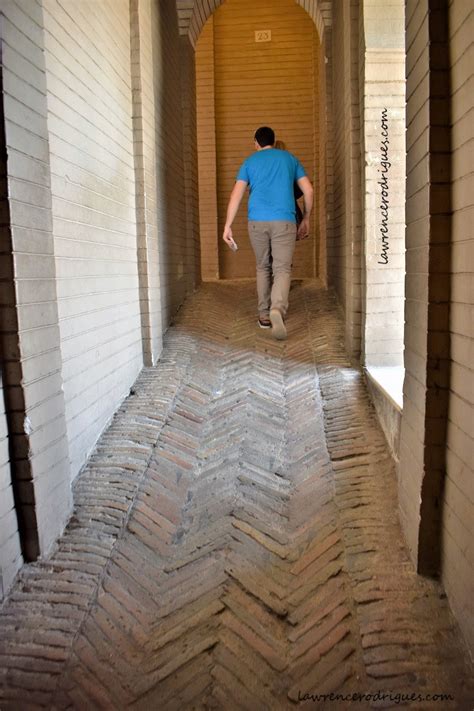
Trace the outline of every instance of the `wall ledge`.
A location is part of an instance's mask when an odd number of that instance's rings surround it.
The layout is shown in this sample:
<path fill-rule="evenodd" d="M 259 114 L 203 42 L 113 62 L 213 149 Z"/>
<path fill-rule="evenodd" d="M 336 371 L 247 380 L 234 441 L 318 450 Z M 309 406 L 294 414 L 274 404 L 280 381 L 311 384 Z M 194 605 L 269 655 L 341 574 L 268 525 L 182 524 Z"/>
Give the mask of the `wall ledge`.
<path fill-rule="evenodd" d="M 403 408 L 403 390 L 404 370 L 403 366 L 364 366 L 363 370 L 369 394 L 373 403 L 380 423 L 391 451 L 396 461 L 399 462 L 399 451 L 401 420 Z"/>

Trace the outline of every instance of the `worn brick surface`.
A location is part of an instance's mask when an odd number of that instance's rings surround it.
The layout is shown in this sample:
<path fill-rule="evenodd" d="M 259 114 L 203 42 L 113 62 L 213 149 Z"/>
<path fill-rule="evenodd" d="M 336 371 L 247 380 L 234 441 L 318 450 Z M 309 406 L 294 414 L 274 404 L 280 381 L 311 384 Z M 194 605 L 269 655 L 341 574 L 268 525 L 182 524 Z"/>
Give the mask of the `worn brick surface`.
<path fill-rule="evenodd" d="M 0 613 L 0 705 L 2 709 L 246 709 L 293 709 L 305 693 L 358 692 L 451 693 L 455 701 L 419 701 L 416 709 L 469 709 L 472 701 L 467 658 L 441 586 L 415 574 L 402 542 L 398 521 L 394 467 L 359 370 L 343 352 L 344 326 L 332 295 L 311 282 L 296 282 L 292 290 L 287 342 L 277 342 L 256 326 L 254 284 L 230 283 L 205 285 L 185 305 L 166 336 L 164 352 L 156 367 L 144 370 L 75 484 L 75 510 L 67 530 L 50 558 L 25 567 Z M 395 701 L 357 703 L 358 708 L 397 708 Z M 350 708 L 348 702 L 311 703 L 312 708 Z"/>

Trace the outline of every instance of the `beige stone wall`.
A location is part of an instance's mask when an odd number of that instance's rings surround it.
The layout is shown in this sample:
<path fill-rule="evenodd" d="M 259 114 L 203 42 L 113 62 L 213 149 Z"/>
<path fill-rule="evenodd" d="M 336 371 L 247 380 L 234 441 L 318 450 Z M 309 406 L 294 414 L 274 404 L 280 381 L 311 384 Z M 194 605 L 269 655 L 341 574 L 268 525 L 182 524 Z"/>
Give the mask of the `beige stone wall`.
<path fill-rule="evenodd" d="M 213 100 L 209 90 L 209 66 L 213 43 L 214 50 L 214 90 L 217 184 L 218 236 L 224 224 L 228 198 L 241 162 L 253 151 L 253 135 L 258 125 L 271 125 L 289 150 L 299 157 L 311 180 L 315 180 L 316 161 L 319 156 L 319 141 L 315 134 L 318 110 L 317 69 L 319 46 L 316 27 L 308 15 L 291 0 L 284 0 L 277 5 L 268 0 L 256 4 L 248 0 L 228 0 L 213 15 L 213 32 L 209 29 L 197 46 L 198 67 L 202 66 L 202 72 L 198 74 L 198 106 L 202 92 L 206 107 Z M 245 200 L 234 223 L 234 233 L 240 249 L 235 255 L 218 240 L 220 278 L 254 276 L 255 264 L 247 233 L 247 208 Z M 318 242 L 318 220 L 316 213 L 312 223 L 312 239 L 297 245 L 293 273 L 295 277 L 314 276 Z M 200 190 L 209 190 L 207 202 L 201 206 L 201 224 L 210 245 L 215 243 L 213 204 L 213 172 L 208 182 L 200 181 Z M 212 157 L 213 145 L 211 116 L 200 107 L 201 117 L 206 120 L 206 125 L 198 121 L 199 133 L 205 152 L 204 158 L 206 167 Z M 272 42 L 255 43 L 255 30 L 271 30 Z M 208 274 L 215 274 L 216 253 L 214 249 L 209 255 Z M 207 258 L 203 250 L 203 265 Z M 207 74 L 203 69 L 207 61 Z"/>
<path fill-rule="evenodd" d="M 474 650 L 474 474 L 473 470 L 474 454 L 473 440 L 474 434 L 474 333 L 473 329 L 474 269 L 474 241 L 472 232 L 474 220 L 474 185 L 473 162 L 474 157 L 473 120 L 474 12 L 468 1 L 452 0 L 449 10 L 451 121 L 452 217 L 450 335 L 451 362 L 445 491 L 442 524 L 442 578 L 452 608 L 462 625 L 470 647 Z"/>

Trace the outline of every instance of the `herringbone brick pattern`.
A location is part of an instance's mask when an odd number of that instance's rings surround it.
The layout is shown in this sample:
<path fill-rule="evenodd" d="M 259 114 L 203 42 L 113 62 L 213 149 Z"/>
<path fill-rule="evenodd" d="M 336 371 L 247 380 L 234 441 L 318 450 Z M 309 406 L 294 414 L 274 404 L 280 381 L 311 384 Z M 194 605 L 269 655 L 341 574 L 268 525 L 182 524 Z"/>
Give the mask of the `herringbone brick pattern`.
<path fill-rule="evenodd" d="M 181 311 L 169 334 L 158 366 L 144 371 L 75 484 L 75 514 L 51 558 L 26 567 L 0 614 L 1 709 L 155 709 L 161 711 L 211 709 L 260 711 L 290 709 L 304 703 L 303 695 L 335 692 L 452 693 L 455 701 L 417 701 L 416 709 L 471 709 L 468 661 L 441 587 L 414 574 L 404 549 L 398 524 L 394 468 L 365 389 L 360 370 L 348 361 L 343 346 L 343 324 L 332 295 L 311 282 L 295 284 L 292 291 L 288 342 L 277 342 L 256 327 L 254 284 L 228 283 L 203 286 Z M 400 707 L 389 699 L 384 702 L 308 702 L 313 709 Z"/>

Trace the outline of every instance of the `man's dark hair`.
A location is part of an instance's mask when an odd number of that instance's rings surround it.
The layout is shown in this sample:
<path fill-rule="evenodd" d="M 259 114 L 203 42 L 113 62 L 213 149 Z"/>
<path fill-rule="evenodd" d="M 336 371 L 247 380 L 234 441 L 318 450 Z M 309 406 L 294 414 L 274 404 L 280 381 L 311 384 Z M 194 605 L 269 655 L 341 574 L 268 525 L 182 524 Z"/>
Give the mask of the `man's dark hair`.
<path fill-rule="evenodd" d="M 265 126 L 257 129 L 255 133 L 255 139 L 261 148 L 268 146 L 273 146 L 275 142 L 275 135 L 274 131 L 269 127 Z"/>

